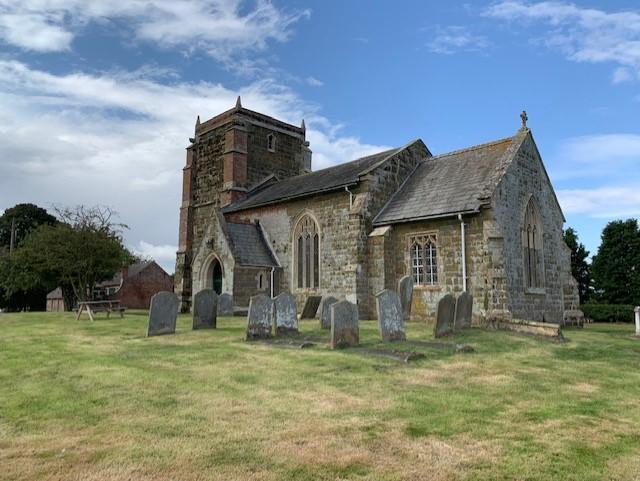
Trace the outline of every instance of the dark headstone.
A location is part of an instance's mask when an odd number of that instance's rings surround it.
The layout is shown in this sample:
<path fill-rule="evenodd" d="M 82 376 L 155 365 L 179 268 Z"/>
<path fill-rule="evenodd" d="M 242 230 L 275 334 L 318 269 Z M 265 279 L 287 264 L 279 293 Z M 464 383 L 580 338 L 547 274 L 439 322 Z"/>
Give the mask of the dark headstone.
<path fill-rule="evenodd" d="M 217 314 L 217 309 L 218 295 L 211 289 L 203 289 L 194 296 L 193 307 L 193 329 L 195 330 L 199 329 L 216 328 Z"/>
<path fill-rule="evenodd" d="M 406 340 L 406 336 L 404 326 L 404 320 L 400 298 L 395 292 L 386 289 L 376 295 L 376 304 L 379 330 L 382 341 L 402 341 Z"/>
<path fill-rule="evenodd" d="M 436 323 L 434 331 L 434 336 L 437 338 L 445 336 L 453 332 L 454 326 L 455 303 L 455 299 L 452 294 L 448 294 L 442 297 L 438 303 L 437 310 Z"/>
<path fill-rule="evenodd" d="M 455 330 L 467 328 L 471 327 L 473 298 L 469 293 L 465 291 L 457 298 L 455 306 L 454 325 Z"/>
<path fill-rule="evenodd" d="M 249 309 L 247 317 L 247 321 L 246 340 L 270 338 L 272 330 L 273 308 L 273 302 L 271 298 L 265 295 L 261 294 L 260 295 L 252 296 L 250 300 Z"/>
<path fill-rule="evenodd" d="M 339 301 L 335 297 L 329 296 L 324 298 L 323 299 L 320 308 L 320 324 L 322 329 L 331 329 L 331 306 Z"/>
<path fill-rule="evenodd" d="M 147 333 L 147 337 L 165 334 L 174 334 L 176 329 L 176 324 L 179 306 L 179 299 L 173 292 L 161 291 L 154 295 L 151 299 Z"/>
<path fill-rule="evenodd" d="M 296 301 L 294 296 L 288 293 L 281 293 L 274 299 L 275 319 L 275 331 L 276 335 L 285 335 L 298 334 L 298 325 Z"/>
<path fill-rule="evenodd" d="M 359 345 L 359 334 L 358 311 L 357 305 L 351 303 L 347 300 L 339 302 L 333 303 L 330 308 L 331 312 L 331 345 L 332 349 Z"/>
<path fill-rule="evenodd" d="M 223 293 L 218 296 L 217 309 L 217 314 L 220 316 L 234 316 L 233 303 L 233 297 L 227 293 Z"/>
<path fill-rule="evenodd" d="M 301 319 L 314 319 L 318 310 L 322 297 L 320 296 L 309 296 L 306 300 L 301 317 Z"/>
<path fill-rule="evenodd" d="M 413 278 L 410 276 L 404 276 L 399 280 L 398 285 L 398 294 L 402 308 L 403 316 L 404 320 L 409 320 L 410 318 L 412 300 L 413 290 Z"/>

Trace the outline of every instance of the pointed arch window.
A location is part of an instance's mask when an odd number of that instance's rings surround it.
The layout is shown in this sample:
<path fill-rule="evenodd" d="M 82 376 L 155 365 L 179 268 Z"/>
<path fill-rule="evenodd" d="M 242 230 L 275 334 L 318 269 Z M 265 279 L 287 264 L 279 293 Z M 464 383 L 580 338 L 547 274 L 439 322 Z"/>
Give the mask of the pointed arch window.
<path fill-rule="evenodd" d="M 315 289 L 319 288 L 320 270 L 320 238 L 319 227 L 313 218 L 309 215 L 304 215 L 297 223 L 294 229 L 292 240 L 294 265 L 296 266 L 294 273 L 295 278 L 293 284 L 301 289 Z"/>
<path fill-rule="evenodd" d="M 409 248 L 410 270 L 412 274 L 414 285 L 437 285 L 438 283 L 437 239 L 435 234 L 420 234 L 409 237 Z"/>
<path fill-rule="evenodd" d="M 271 133 L 267 135 L 267 149 L 271 152 L 275 152 L 276 148 L 276 138 L 274 134 Z"/>
<path fill-rule="evenodd" d="M 537 206 L 533 197 L 529 201 L 526 208 L 525 213 L 522 231 L 522 241 L 524 268 L 524 284 L 526 288 L 544 288 L 543 242 L 543 234 L 541 218 Z"/>

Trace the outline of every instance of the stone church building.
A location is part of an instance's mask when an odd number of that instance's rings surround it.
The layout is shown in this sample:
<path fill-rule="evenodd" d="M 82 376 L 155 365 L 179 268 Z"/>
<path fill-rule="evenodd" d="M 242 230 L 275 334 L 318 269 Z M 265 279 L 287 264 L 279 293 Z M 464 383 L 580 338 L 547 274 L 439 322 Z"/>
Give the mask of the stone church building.
<path fill-rule="evenodd" d="M 198 118 L 184 168 L 175 286 L 185 311 L 190 308 L 193 295 L 205 287 L 233 295 L 235 307 L 247 308 L 251 296 L 261 293 L 273 296 L 288 290 L 297 297 L 300 309 L 308 295 L 332 295 L 357 303 L 362 319 L 375 319 L 375 294 L 385 288 L 396 289 L 399 278 L 410 274 L 414 282 L 412 318 L 433 320 L 438 300 L 447 293 L 457 294 L 467 289 L 473 296 L 475 321 L 492 316 L 562 323 L 564 311 L 578 305 L 576 284 L 571 275 L 569 249 L 562 240 L 563 214 L 524 115 L 521 129 L 512 136 L 449 153 L 434 156 L 422 140 L 322 170 L 312 171 L 312 153 L 305 138 L 305 125 L 295 126 L 242 107 L 239 98 L 235 107 L 202 123 Z"/>

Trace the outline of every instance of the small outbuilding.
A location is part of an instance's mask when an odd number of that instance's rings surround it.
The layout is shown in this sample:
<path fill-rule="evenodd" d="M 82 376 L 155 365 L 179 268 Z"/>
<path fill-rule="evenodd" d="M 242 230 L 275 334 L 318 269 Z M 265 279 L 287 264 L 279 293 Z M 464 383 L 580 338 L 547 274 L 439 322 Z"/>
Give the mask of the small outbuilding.
<path fill-rule="evenodd" d="M 46 312 L 65 312 L 63 293 L 61 288 L 57 286 L 57 288 L 47 294 L 46 299 Z"/>

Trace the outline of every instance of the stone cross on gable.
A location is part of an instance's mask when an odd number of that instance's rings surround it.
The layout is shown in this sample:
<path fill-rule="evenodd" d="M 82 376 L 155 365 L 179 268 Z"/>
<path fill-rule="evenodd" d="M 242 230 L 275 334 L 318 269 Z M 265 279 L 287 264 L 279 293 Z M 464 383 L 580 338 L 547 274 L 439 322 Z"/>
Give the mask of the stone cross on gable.
<path fill-rule="evenodd" d="M 528 118 L 527 114 L 525 110 L 524 109 L 520 115 L 520 116 L 522 123 L 522 130 L 528 129 L 527 128 L 527 124 Z"/>

